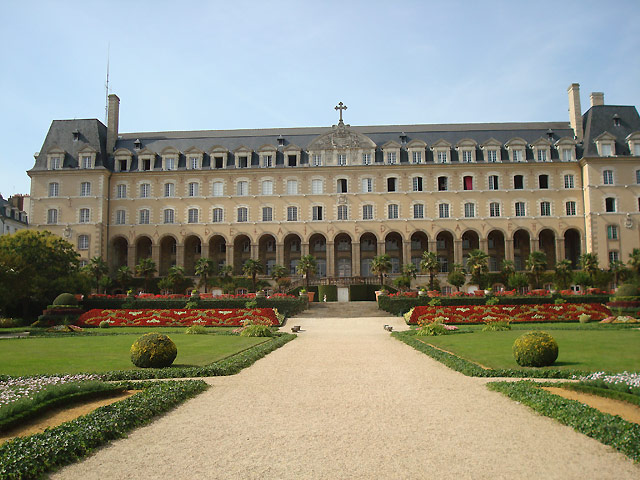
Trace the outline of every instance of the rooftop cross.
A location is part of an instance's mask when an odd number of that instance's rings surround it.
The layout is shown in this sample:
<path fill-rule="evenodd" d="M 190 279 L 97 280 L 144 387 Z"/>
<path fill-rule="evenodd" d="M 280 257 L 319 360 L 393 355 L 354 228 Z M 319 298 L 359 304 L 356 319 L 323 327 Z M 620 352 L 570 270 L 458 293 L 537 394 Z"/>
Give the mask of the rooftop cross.
<path fill-rule="evenodd" d="M 335 110 L 338 110 L 340 115 L 339 120 L 340 123 L 344 122 L 343 121 L 342 115 L 342 111 L 347 109 L 347 106 L 342 103 L 344 102 L 339 102 L 338 106 L 335 107 Z"/>

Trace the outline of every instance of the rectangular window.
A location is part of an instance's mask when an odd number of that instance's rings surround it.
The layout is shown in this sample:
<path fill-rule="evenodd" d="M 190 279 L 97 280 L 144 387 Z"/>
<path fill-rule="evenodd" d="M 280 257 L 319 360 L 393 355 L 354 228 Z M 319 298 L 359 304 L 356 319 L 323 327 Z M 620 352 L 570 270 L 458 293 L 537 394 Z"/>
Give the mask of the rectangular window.
<path fill-rule="evenodd" d="M 90 210 L 87 208 L 81 208 L 79 212 L 79 223 L 88 223 L 90 220 Z"/>
<path fill-rule="evenodd" d="M 238 157 L 238 168 L 248 168 L 248 157 L 244 156 L 240 156 L 242 157 Z"/>
<path fill-rule="evenodd" d="M 608 225 L 607 228 L 607 238 L 613 240 L 617 240 L 618 238 L 618 230 L 617 226 L 613 225 Z"/>
<path fill-rule="evenodd" d="M 612 197 L 609 197 L 605 198 L 605 211 L 611 213 L 617 212 L 616 211 L 616 199 Z"/>
<path fill-rule="evenodd" d="M 523 162 L 524 160 L 524 155 L 522 150 L 513 150 L 513 161 L 516 162 Z"/>
<path fill-rule="evenodd" d="M 238 196 L 244 196 L 248 195 L 248 182 L 246 181 L 240 181 L 238 182 L 237 183 L 237 192 L 236 192 Z"/>
<path fill-rule="evenodd" d="M 516 202 L 515 205 L 515 216 L 525 216 L 526 214 L 525 203 L 523 202 Z"/>
<path fill-rule="evenodd" d="M 545 149 L 539 149 L 537 152 L 537 156 L 538 162 L 546 162 L 547 160 L 547 150 Z"/>
<path fill-rule="evenodd" d="M 635 156 L 640 156 L 640 143 L 634 143 L 633 150 L 634 157 Z"/>
<path fill-rule="evenodd" d="M 373 190 L 372 185 L 373 187 L 373 179 L 371 178 L 366 178 L 362 179 L 362 192 L 365 193 L 371 193 Z"/>
<path fill-rule="evenodd" d="M 264 180 L 262 183 L 262 195 L 272 195 L 273 193 L 273 182 L 270 180 Z"/>
<path fill-rule="evenodd" d="M 248 209 L 245 207 L 239 207 L 237 211 L 237 221 L 240 222 L 247 222 L 248 220 Z"/>
<path fill-rule="evenodd" d="M 387 152 L 387 164 L 391 165 L 397 163 L 397 153 L 395 152 Z"/>
<path fill-rule="evenodd" d="M 614 181 L 613 175 L 613 171 L 611 170 L 604 170 L 603 173 L 603 183 L 606 185 L 613 185 Z"/>
<path fill-rule="evenodd" d="M 447 273 L 448 271 L 448 258 L 443 256 L 439 256 L 438 259 L 440 273 Z"/>
<path fill-rule="evenodd" d="M 393 177 L 389 178 L 387 178 L 387 191 L 390 192 L 396 192 L 397 188 L 397 179 Z"/>
<path fill-rule="evenodd" d="M 57 197 L 59 194 L 59 185 L 57 182 L 53 182 L 49 184 L 49 189 L 48 196 L 51 197 Z"/>
<path fill-rule="evenodd" d="M 490 175 L 488 178 L 488 182 L 489 190 L 498 190 L 499 188 L 499 177 L 496 175 Z"/>
<path fill-rule="evenodd" d="M 221 182 L 214 182 L 213 185 L 212 192 L 213 196 L 223 196 L 223 183 Z"/>
<path fill-rule="evenodd" d="M 475 216 L 475 204 L 471 203 L 465 203 L 464 206 L 464 213 L 466 218 L 474 218 Z"/>
<path fill-rule="evenodd" d="M 320 179 L 314 179 L 313 181 L 312 179 L 311 189 L 311 193 L 314 194 L 322 194 L 323 192 L 323 181 Z"/>
<path fill-rule="evenodd" d="M 413 207 L 413 218 L 416 219 L 423 219 L 424 217 L 424 205 L 422 204 L 414 204 Z"/>
<path fill-rule="evenodd" d="M 388 206 L 388 218 L 391 219 L 397 219 L 398 217 L 399 212 L 398 205 L 396 204 L 391 204 L 389 205 Z"/>
<path fill-rule="evenodd" d="M 496 163 L 497 161 L 497 150 L 487 150 L 487 162 L 492 163 Z"/>
<path fill-rule="evenodd" d="M 463 163 L 471 163 L 473 159 L 472 156 L 472 152 L 470 151 L 466 151 L 466 150 L 462 152 L 462 159 Z"/>
<path fill-rule="evenodd" d="M 422 192 L 423 190 L 423 181 L 422 177 L 413 177 L 412 182 L 412 188 L 414 192 Z"/>
<path fill-rule="evenodd" d="M 566 148 L 562 150 L 562 160 L 566 162 L 574 160 L 573 159 L 572 150 L 567 148 Z"/>
<path fill-rule="evenodd" d="M 173 197 L 175 193 L 175 185 L 172 183 L 165 183 L 164 186 L 164 196 L 167 197 Z"/>
<path fill-rule="evenodd" d="M 346 166 L 347 164 L 347 155 L 345 154 L 338 154 L 338 165 L 341 166 Z"/>
<path fill-rule="evenodd" d="M 89 239 L 88 235 L 79 235 L 78 238 L 78 249 L 81 250 L 88 250 L 89 246 Z"/>
<path fill-rule="evenodd" d="M 539 181 L 539 188 L 542 189 L 548 189 L 549 187 L 549 179 L 548 175 L 539 175 L 538 179 Z"/>
<path fill-rule="evenodd" d="M 188 195 L 189 197 L 193 197 L 198 196 L 198 190 L 199 192 L 198 183 L 196 182 L 190 182 L 188 185 Z"/>
<path fill-rule="evenodd" d="M 635 174 L 636 184 L 640 184 L 640 170 L 636 170 Z M 640 146 L 640 144 L 636 144 L 639 146 Z"/>
<path fill-rule="evenodd" d="M 363 153 L 362 156 L 362 164 L 365 165 L 370 165 L 371 163 L 371 154 L 367 153 Z"/>
<path fill-rule="evenodd" d="M 500 217 L 500 204 L 497 202 L 491 202 L 489 207 L 490 213 L 490 217 Z"/>
<path fill-rule="evenodd" d="M 576 214 L 576 202 L 574 201 L 568 201 L 565 203 L 566 211 L 566 215 L 569 216 L 575 216 Z"/>
<path fill-rule="evenodd" d="M 437 154 L 437 163 L 447 163 L 448 161 L 448 156 L 446 151 L 438 151 Z"/>
<path fill-rule="evenodd" d="M 175 158 L 170 157 L 165 159 L 165 169 L 168 170 L 175 170 L 176 168 L 175 162 Z"/>
<path fill-rule="evenodd" d="M 262 166 L 265 168 L 268 168 L 273 166 L 273 157 L 270 155 L 264 155 L 263 158 Z"/>
<path fill-rule="evenodd" d="M 614 250 L 608 252 L 609 263 L 611 264 L 619 261 L 619 252 Z"/>
<path fill-rule="evenodd" d="M 293 206 L 289 206 L 288 208 L 287 206 L 287 221 L 297 221 L 297 207 Z"/>
<path fill-rule="evenodd" d="M 141 184 L 140 187 L 140 198 L 148 198 L 150 195 L 150 184 Z"/>
<path fill-rule="evenodd" d="M 60 169 L 61 167 L 61 161 L 60 157 L 52 157 L 50 161 L 50 166 L 52 170 Z"/>
<path fill-rule="evenodd" d="M 551 214 L 551 206 L 550 202 L 546 201 L 544 201 L 540 203 L 540 215 L 543 216 L 550 216 Z"/>
<path fill-rule="evenodd" d="M 173 224 L 174 222 L 175 217 L 175 213 L 173 209 L 165 209 L 164 212 L 164 223 L 167 224 Z"/>
<path fill-rule="evenodd" d="M 312 157 L 312 166 L 321 166 L 322 164 L 322 160 L 321 155 L 317 154 L 314 154 Z"/>
<path fill-rule="evenodd" d="M 348 220 L 348 207 L 345 205 L 339 205 L 337 209 L 337 219 L 340 220 Z"/>
<path fill-rule="evenodd" d="M 294 195 L 298 194 L 298 184 L 297 180 L 287 180 L 286 186 L 288 195 Z"/>
<path fill-rule="evenodd" d="M 321 206 L 313 206 L 312 209 L 312 219 L 316 221 L 320 221 L 324 219 L 323 216 L 323 207 Z"/>
<path fill-rule="evenodd" d="M 521 175 L 515 175 L 514 178 L 514 189 L 523 189 L 524 187 L 524 177 Z"/>
<path fill-rule="evenodd" d="M 199 219 L 199 213 L 198 209 L 194 208 L 192 208 L 188 210 L 188 223 L 198 223 Z"/>
<path fill-rule="evenodd" d="M 91 156 L 83 156 L 82 159 L 82 168 L 85 169 L 91 169 L 92 167 L 92 160 Z"/>
<path fill-rule="evenodd" d="M 221 208 L 214 208 L 212 214 L 213 212 L 212 219 L 213 223 L 219 223 L 223 222 L 223 209 Z"/>
<path fill-rule="evenodd" d="M 338 193 L 347 193 L 347 179 L 338 179 L 337 182 L 337 189 Z"/>
<path fill-rule="evenodd" d="M 140 160 L 142 164 L 141 166 L 142 166 L 141 170 L 144 171 L 150 171 L 151 169 L 151 159 L 144 159 Z"/>
<path fill-rule="evenodd" d="M 190 169 L 195 170 L 199 168 L 199 158 L 197 157 L 190 157 L 190 161 L 189 159 L 190 165 Z"/>
<path fill-rule="evenodd" d="M 127 186 L 122 184 L 118 184 L 116 188 L 116 197 L 119 198 L 126 198 L 127 194 Z"/>
<path fill-rule="evenodd" d="M 564 176 L 564 188 L 567 189 L 572 189 L 575 187 L 574 176 L 575 175 L 569 174 L 565 175 Z"/>
<path fill-rule="evenodd" d="M 438 209 L 439 214 L 439 218 L 449 218 L 449 204 L 443 203 L 444 204 L 439 204 Z"/>
<path fill-rule="evenodd" d="M 363 205 L 363 220 L 372 220 L 373 218 L 373 205 Z"/>
<path fill-rule="evenodd" d="M 422 162 L 422 152 L 420 151 L 413 151 L 412 154 L 412 163 L 415 164 L 421 164 Z"/>
<path fill-rule="evenodd" d="M 273 211 L 272 207 L 263 207 L 262 210 L 262 221 L 265 222 L 271 222 L 273 219 Z"/>
<path fill-rule="evenodd" d="M 150 211 L 147 209 L 141 209 L 139 213 L 140 220 L 139 223 L 142 224 L 149 224 L 150 222 Z"/>
<path fill-rule="evenodd" d="M 220 169 L 224 167 L 224 157 L 214 157 L 213 160 L 213 168 L 218 169 Z"/>
<path fill-rule="evenodd" d="M 448 178 L 446 177 L 438 177 L 438 191 L 447 191 L 448 189 Z"/>
<path fill-rule="evenodd" d="M 612 154 L 612 149 L 610 144 L 602 144 L 601 147 L 601 156 L 611 156 Z"/>
<path fill-rule="evenodd" d="M 471 176 L 464 176 L 463 179 L 463 186 L 464 190 L 473 190 L 473 177 Z"/>
<path fill-rule="evenodd" d="M 126 223 L 126 214 L 125 210 L 117 210 L 116 213 L 115 223 L 119 225 L 122 225 Z"/>
<path fill-rule="evenodd" d="M 57 224 L 58 220 L 58 211 L 55 209 L 49 209 L 47 213 L 47 224 Z"/>

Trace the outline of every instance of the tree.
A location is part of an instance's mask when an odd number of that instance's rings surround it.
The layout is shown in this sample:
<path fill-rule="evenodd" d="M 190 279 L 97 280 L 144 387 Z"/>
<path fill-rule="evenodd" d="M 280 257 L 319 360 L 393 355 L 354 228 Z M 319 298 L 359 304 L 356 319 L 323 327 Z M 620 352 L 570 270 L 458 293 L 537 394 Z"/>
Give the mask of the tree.
<path fill-rule="evenodd" d="M 440 269 L 440 264 L 437 257 L 436 253 L 432 252 L 424 251 L 422 255 L 422 259 L 420 265 L 421 270 L 427 272 L 429 275 L 429 289 L 434 291 L 434 284 L 435 276 L 439 273 Z"/>
<path fill-rule="evenodd" d="M 225 264 L 219 269 L 219 273 L 223 278 L 227 279 L 232 275 L 233 271 L 233 266 Z"/>
<path fill-rule="evenodd" d="M 447 276 L 447 279 L 450 284 L 456 287 L 459 292 L 460 288 L 464 285 L 466 281 L 466 277 L 462 265 L 458 264 L 452 264 L 451 269 Z"/>
<path fill-rule="evenodd" d="M 473 249 L 469 254 L 466 267 L 467 271 L 471 274 L 471 279 L 472 283 L 477 284 L 479 288 L 484 290 L 486 286 L 487 280 L 486 276 L 489 270 L 488 265 L 488 260 L 489 256 L 483 251 L 479 249 Z"/>
<path fill-rule="evenodd" d="M 186 280 L 183 267 L 174 265 L 169 268 L 168 273 L 166 278 L 168 282 L 169 287 L 174 293 L 184 290 L 180 287 L 185 287 Z"/>
<path fill-rule="evenodd" d="M 516 272 L 511 275 L 508 280 L 508 287 L 512 289 L 516 289 L 518 292 L 522 293 L 529 283 L 527 277 L 524 273 L 520 272 Z"/>
<path fill-rule="evenodd" d="M 144 278 L 144 288 L 145 292 L 148 291 L 148 286 L 151 279 L 156 272 L 156 265 L 154 261 L 150 258 L 142 258 L 136 266 L 136 275 Z"/>
<path fill-rule="evenodd" d="M 286 281 L 288 274 L 287 269 L 283 265 L 277 264 L 272 267 L 271 277 L 276 283 L 278 287 L 278 291 L 285 287 Z M 290 285 L 290 280 L 289 283 Z"/>
<path fill-rule="evenodd" d="M 101 257 L 96 256 L 96 257 L 91 258 L 89 262 L 85 268 L 93 278 L 95 280 L 96 290 L 97 293 L 100 293 L 101 280 L 103 276 L 108 273 L 108 266 Z"/>
<path fill-rule="evenodd" d="M 531 278 L 532 282 L 533 288 L 540 288 L 540 278 L 543 273 L 546 269 L 546 254 L 541 251 L 532 251 L 529 255 L 525 263 L 525 267 Z"/>
<path fill-rule="evenodd" d="M 309 289 L 310 283 L 310 276 L 316 273 L 317 269 L 317 264 L 315 259 L 312 255 L 308 254 L 301 257 L 298 264 L 296 269 L 297 273 L 305 276 L 305 281 L 307 290 Z"/>
<path fill-rule="evenodd" d="M 573 283 L 579 285 L 583 291 L 585 288 L 593 285 L 592 277 L 585 271 L 578 271 L 574 272 L 573 279 Z"/>
<path fill-rule="evenodd" d="M 411 280 L 416 278 L 418 270 L 416 266 L 412 263 L 402 265 L 402 274 L 394 280 L 394 285 L 403 290 L 410 288 Z"/>
<path fill-rule="evenodd" d="M 503 283 L 508 286 L 509 280 L 512 275 L 515 274 L 515 265 L 513 261 L 509 260 L 503 260 L 502 264 L 501 275 Z"/>
<path fill-rule="evenodd" d="M 593 253 L 584 253 L 580 258 L 580 265 L 583 271 L 589 275 L 591 280 L 589 284 L 593 286 L 594 278 L 599 269 L 599 262 L 597 254 Z"/>
<path fill-rule="evenodd" d="M 202 257 L 196 262 L 195 267 L 195 275 L 199 276 L 200 278 L 198 285 L 199 286 L 204 288 L 204 293 L 208 292 L 207 291 L 207 279 L 213 275 L 215 266 L 213 260 L 206 258 Z"/>
<path fill-rule="evenodd" d="M 126 293 L 129 285 L 131 284 L 133 276 L 131 269 L 127 266 L 120 266 L 116 272 L 116 280 L 120 285 L 122 291 Z"/>
<path fill-rule="evenodd" d="M 383 286 L 384 284 L 384 275 L 392 268 L 390 256 L 387 254 L 381 254 L 373 258 L 370 267 L 370 271 L 375 274 L 379 275 L 380 281 L 380 285 Z"/>
<path fill-rule="evenodd" d="M 619 283 L 620 279 L 628 274 L 628 270 L 627 270 L 625 265 L 622 261 L 616 260 L 610 263 L 609 269 L 611 274 L 612 274 L 614 286 L 617 287 Z"/>
<path fill-rule="evenodd" d="M 243 266 L 243 273 L 247 276 L 251 278 L 254 293 L 256 291 L 256 287 L 257 275 L 264 271 L 264 267 L 262 263 L 258 260 L 252 259 L 248 259 Z"/>
<path fill-rule="evenodd" d="M 640 276 L 640 248 L 634 248 L 630 254 L 629 255 L 630 259 L 629 259 L 628 263 L 631 269 L 634 273 L 635 275 Z"/>
<path fill-rule="evenodd" d="M 79 272 L 79 256 L 70 243 L 58 236 L 46 231 L 21 230 L 13 234 L 0 236 L 0 308 L 22 309 L 22 315 L 27 316 L 29 304 L 49 304 L 59 294 L 64 292 L 83 293 L 88 291 L 87 277 Z"/>
<path fill-rule="evenodd" d="M 555 271 L 554 275 L 554 279 L 556 287 L 560 290 L 565 290 L 570 288 L 572 281 L 573 275 L 572 264 L 570 260 L 566 259 L 556 263 Z"/>

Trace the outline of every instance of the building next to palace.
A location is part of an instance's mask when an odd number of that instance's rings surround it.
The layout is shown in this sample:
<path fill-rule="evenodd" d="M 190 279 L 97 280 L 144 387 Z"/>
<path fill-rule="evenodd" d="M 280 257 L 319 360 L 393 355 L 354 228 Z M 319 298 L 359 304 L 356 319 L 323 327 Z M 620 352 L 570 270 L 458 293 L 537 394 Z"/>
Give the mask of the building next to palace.
<path fill-rule="evenodd" d="M 605 105 L 603 93 L 592 93 L 590 108 L 582 114 L 578 83 L 569 87 L 569 121 L 513 123 L 351 126 L 342 121 L 344 105 L 338 104 L 339 122 L 331 127 L 136 133 L 119 133 L 119 97 L 109 94 L 107 126 L 98 120 L 54 120 L 31 170 L 31 228 L 53 231 L 73 243 L 84 261 L 101 255 L 112 269 L 125 265 L 133 268 L 141 258 L 152 257 L 161 276 L 173 265 L 181 265 L 190 276 L 199 257 L 210 257 L 217 266 L 231 265 L 238 274 L 247 258 L 262 260 L 268 274 L 276 263 L 294 271 L 299 258 L 309 253 L 317 259 L 319 277 L 371 277 L 371 260 L 378 254 L 388 253 L 395 273 L 406 263 L 419 263 L 424 251 L 436 252 L 441 266 L 441 283 L 446 286 L 446 273 L 453 263 L 464 264 L 469 252 L 478 248 L 488 253 L 490 271 L 500 271 L 503 260 L 511 260 L 522 270 L 530 251 L 545 251 L 549 269 L 559 260 L 570 259 L 575 265 L 583 252 L 597 253 L 603 268 L 616 259 L 626 262 L 632 249 L 640 247 L 640 121 L 636 107 Z"/>

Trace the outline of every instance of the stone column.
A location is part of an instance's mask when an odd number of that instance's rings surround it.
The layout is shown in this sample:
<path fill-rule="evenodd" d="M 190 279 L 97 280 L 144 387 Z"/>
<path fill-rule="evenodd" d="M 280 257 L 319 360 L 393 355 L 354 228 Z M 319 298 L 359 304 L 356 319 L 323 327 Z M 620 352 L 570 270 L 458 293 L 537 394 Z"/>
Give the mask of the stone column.
<path fill-rule="evenodd" d="M 536 238 L 530 237 L 530 252 L 533 253 L 534 251 L 538 251 L 540 250 L 539 245 L 539 238 Z"/>
<path fill-rule="evenodd" d="M 309 254 L 309 243 L 307 242 L 308 243 L 301 242 L 301 256 L 304 256 Z"/>
<path fill-rule="evenodd" d="M 488 254 L 488 239 L 486 238 L 482 238 L 480 239 L 479 240 L 479 249 L 485 253 Z"/>
<path fill-rule="evenodd" d="M 463 261 L 462 262 L 463 256 L 462 240 L 454 239 L 453 244 L 454 242 L 454 252 L 453 250 L 454 256 L 454 263 L 456 263 L 462 265 Z"/>
<path fill-rule="evenodd" d="M 565 242 L 564 238 L 560 237 L 556 237 L 555 242 L 555 249 L 556 257 L 555 259 L 556 263 L 560 261 L 565 259 Z"/>
<path fill-rule="evenodd" d="M 508 260 L 512 262 L 514 261 L 514 254 L 513 239 L 505 239 L 505 260 Z"/>
<path fill-rule="evenodd" d="M 402 264 L 407 264 L 411 263 L 411 241 L 403 240 L 402 247 Z M 400 265 L 400 269 L 402 269 L 402 265 Z"/>
<path fill-rule="evenodd" d="M 437 253 L 437 242 L 434 238 L 433 240 L 428 240 L 428 251 L 430 252 Z"/>
<path fill-rule="evenodd" d="M 334 243 L 327 241 L 326 244 L 326 263 L 327 277 L 335 277 L 335 262 L 334 257 L 335 259 Z"/>
<path fill-rule="evenodd" d="M 135 245 L 128 245 L 127 254 L 127 266 L 133 271 L 135 276 L 136 256 L 136 250 Z"/>
<path fill-rule="evenodd" d="M 176 266 L 185 268 L 184 267 L 185 255 L 185 249 L 184 244 L 177 244 L 176 247 Z"/>
<path fill-rule="evenodd" d="M 278 265 L 282 265 L 284 266 L 284 243 L 277 243 L 276 246 L 276 262 Z M 286 267 L 288 272 L 288 266 L 285 266 Z"/>
<path fill-rule="evenodd" d="M 235 268 L 234 263 L 234 246 L 232 243 L 226 245 L 226 251 L 225 264 L 231 266 Z"/>
<path fill-rule="evenodd" d="M 360 261 L 360 242 L 352 242 L 352 276 L 361 276 L 360 266 L 361 268 Z"/>
<path fill-rule="evenodd" d="M 259 244 L 255 243 L 252 243 L 250 247 L 250 258 L 254 260 L 259 260 Z"/>
<path fill-rule="evenodd" d="M 201 258 L 209 258 L 209 244 L 207 243 L 202 243 L 201 246 Z"/>

